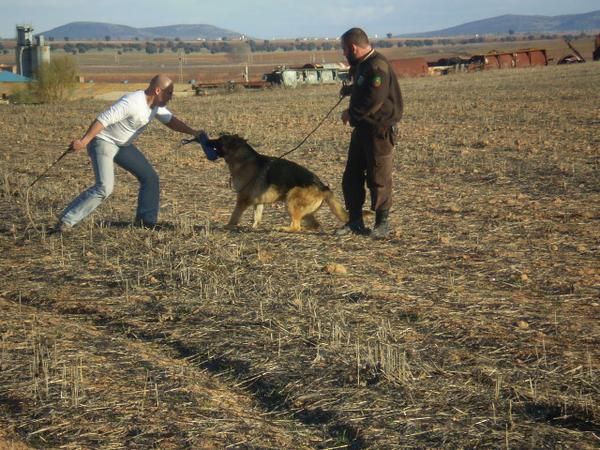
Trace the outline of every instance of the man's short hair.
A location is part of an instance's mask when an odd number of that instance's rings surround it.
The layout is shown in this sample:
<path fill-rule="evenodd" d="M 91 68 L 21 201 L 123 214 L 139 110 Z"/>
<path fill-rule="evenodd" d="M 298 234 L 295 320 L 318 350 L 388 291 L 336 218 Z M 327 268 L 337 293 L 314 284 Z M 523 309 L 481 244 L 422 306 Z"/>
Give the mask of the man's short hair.
<path fill-rule="evenodd" d="M 367 35 L 363 29 L 359 28 L 351 28 L 342 35 L 341 38 L 342 43 L 351 44 L 357 45 L 362 48 L 369 46 L 369 40 Z"/>

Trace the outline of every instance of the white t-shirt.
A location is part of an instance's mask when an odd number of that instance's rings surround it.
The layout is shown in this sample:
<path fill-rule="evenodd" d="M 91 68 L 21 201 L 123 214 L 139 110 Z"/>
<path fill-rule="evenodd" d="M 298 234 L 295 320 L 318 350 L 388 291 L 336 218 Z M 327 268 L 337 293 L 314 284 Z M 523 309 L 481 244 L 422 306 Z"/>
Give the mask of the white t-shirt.
<path fill-rule="evenodd" d="M 166 107 L 149 107 L 143 90 L 139 90 L 125 95 L 121 98 L 109 108 L 98 116 L 97 119 L 105 128 L 97 135 L 98 138 L 115 144 L 119 146 L 125 146 L 131 144 L 146 127 L 151 120 L 155 117 L 160 121 L 165 124 L 169 123 L 173 115 Z"/>

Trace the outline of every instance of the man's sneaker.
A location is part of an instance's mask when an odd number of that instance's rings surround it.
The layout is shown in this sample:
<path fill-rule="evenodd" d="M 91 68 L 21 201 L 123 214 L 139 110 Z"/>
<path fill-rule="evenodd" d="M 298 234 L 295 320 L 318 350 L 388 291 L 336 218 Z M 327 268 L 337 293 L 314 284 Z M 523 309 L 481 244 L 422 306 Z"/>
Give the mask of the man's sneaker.
<path fill-rule="evenodd" d="M 219 156 L 215 147 L 210 144 L 208 135 L 204 131 L 197 136 L 196 140 L 201 146 L 208 160 L 213 161 L 218 160 Z"/>
<path fill-rule="evenodd" d="M 335 234 L 338 236 L 343 236 L 352 234 L 366 236 L 370 234 L 371 230 L 365 227 L 361 219 L 360 221 L 352 221 L 347 223 L 342 227 L 336 230 Z"/>

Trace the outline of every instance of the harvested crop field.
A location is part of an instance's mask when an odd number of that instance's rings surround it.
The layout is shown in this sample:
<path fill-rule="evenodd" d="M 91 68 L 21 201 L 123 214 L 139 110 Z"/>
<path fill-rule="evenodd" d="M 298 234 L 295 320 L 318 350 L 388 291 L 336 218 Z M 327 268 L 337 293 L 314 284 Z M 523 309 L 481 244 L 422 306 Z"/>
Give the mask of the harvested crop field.
<path fill-rule="evenodd" d="M 402 80 L 406 110 L 396 151 L 394 237 L 385 241 L 332 235 L 338 225 L 326 207 L 319 214 L 321 231 L 296 234 L 274 231 L 288 222 L 284 206 L 266 207 L 262 227 L 252 231 L 250 210 L 238 231 L 224 230 L 235 201 L 225 163 L 205 161 L 198 147 L 177 145 L 181 137 L 154 122 L 138 141 L 161 175 L 161 230 L 155 231 L 132 228 L 138 182 L 118 168 L 115 192 L 89 219 L 63 237 L 44 232 L 67 202 L 92 181 L 92 171 L 86 155 L 69 155 L 32 189 L 27 188 L 108 103 L 92 99 L 56 106 L 0 105 L 1 154 L 0 163 L 0 446 L 19 448 L 376 448 L 597 448 L 600 444 L 600 110 L 598 106 L 599 63 L 586 64 Z M 293 89 L 175 98 L 170 107 L 179 116 L 214 135 L 222 131 L 241 133 L 260 152 L 278 156 L 298 144 L 337 101 L 337 87 Z M 341 196 L 341 179 L 350 132 L 338 119 L 341 108 L 290 158 L 312 169 Z"/>

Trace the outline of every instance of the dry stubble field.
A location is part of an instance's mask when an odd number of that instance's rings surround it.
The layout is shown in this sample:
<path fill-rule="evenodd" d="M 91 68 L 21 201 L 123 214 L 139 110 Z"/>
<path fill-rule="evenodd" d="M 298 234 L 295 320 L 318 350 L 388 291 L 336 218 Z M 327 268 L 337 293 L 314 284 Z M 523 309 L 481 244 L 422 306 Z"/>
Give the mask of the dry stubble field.
<path fill-rule="evenodd" d="M 195 146 L 178 147 L 179 136 L 156 123 L 138 141 L 162 176 L 162 231 L 131 228 L 137 183 L 119 168 L 115 193 L 92 217 L 66 237 L 47 236 L 44 231 L 64 205 L 92 180 L 88 157 L 71 155 L 29 192 L 27 185 L 57 157 L 73 137 L 80 135 L 106 102 L 84 101 L 56 106 L 0 106 L 1 151 L 0 164 L 0 447 L 27 448 L 453 448 L 597 448 L 600 443 L 600 260 L 600 116 L 597 93 L 600 77 L 598 62 L 574 66 L 502 71 L 436 78 L 401 80 L 407 107 L 396 155 L 394 237 L 384 242 L 332 236 L 336 224 L 327 209 L 318 213 L 324 228 L 318 233 L 288 234 L 272 230 L 288 221 L 283 207 L 267 207 L 263 227 L 253 232 L 249 211 L 238 233 L 223 229 L 234 203 L 224 162 L 208 163 Z M 318 87 L 174 99 L 170 108 L 178 115 L 213 134 L 226 130 L 244 135 L 259 151 L 277 156 L 296 145 L 337 100 L 337 87 Z M 290 158 L 313 169 L 341 196 L 340 185 L 349 133 L 335 116 Z"/>

